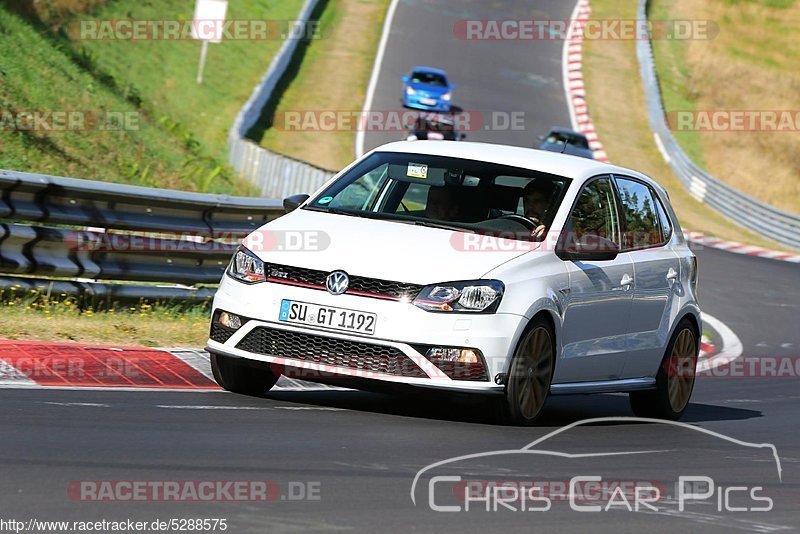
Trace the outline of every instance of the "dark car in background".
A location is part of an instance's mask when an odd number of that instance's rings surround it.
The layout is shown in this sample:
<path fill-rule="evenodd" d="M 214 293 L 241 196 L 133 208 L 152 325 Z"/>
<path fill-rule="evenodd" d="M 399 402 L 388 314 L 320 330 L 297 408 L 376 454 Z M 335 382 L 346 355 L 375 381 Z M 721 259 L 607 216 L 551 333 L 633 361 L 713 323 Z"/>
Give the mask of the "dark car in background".
<path fill-rule="evenodd" d="M 543 150 L 568 154 L 591 159 L 594 159 L 594 155 L 587 138 L 584 134 L 568 129 L 555 127 L 550 129 L 547 135 L 539 137 L 540 143 L 537 148 Z"/>
<path fill-rule="evenodd" d="M 431 114 L 421 113 L 412 124 L 409 125 L 409 130 L 405 140 L 411 141 L 420 140 L 436 140 L 459 141 L 463 140 L 466 136 L 466 134 L 458 132 L 456 123 L 452 116 L 441 114 Z"/>

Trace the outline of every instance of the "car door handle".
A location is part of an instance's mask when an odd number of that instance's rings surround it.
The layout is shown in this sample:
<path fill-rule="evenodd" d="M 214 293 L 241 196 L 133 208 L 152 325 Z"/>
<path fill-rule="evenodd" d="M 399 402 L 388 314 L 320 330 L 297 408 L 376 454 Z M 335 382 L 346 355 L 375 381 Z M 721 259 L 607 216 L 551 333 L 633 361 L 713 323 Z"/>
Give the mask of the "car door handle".
<path fill-rule="evenodd" d="M 675 282 L 678 278 L 678 274 L 676 270 L 672 268 L 670 268 L 667 273 L 666 278 L 670 285 L 674 284 Z"/>
<path fill-rule="evenodd" d="M 634 280 L 633 279 L 628 273 L 624 274 L 620 282 L 620 284 L 625 291 L 629 290 L 631 285 L 632 285 Z"/>

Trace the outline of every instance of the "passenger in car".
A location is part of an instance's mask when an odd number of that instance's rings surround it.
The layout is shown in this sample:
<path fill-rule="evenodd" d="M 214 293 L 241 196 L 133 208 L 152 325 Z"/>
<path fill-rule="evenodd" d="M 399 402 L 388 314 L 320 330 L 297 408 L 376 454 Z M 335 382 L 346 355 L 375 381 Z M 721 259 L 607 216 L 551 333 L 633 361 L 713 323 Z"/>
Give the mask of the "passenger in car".
<path fill-rule="evenodd" d="M 427 200 L 425 210 L 425 217 L 431 219 L 445 221 L 456 221 L 459 210 L 455 195 L 453 188 L 446 186 L 431 186 L 428 191 Z"/>

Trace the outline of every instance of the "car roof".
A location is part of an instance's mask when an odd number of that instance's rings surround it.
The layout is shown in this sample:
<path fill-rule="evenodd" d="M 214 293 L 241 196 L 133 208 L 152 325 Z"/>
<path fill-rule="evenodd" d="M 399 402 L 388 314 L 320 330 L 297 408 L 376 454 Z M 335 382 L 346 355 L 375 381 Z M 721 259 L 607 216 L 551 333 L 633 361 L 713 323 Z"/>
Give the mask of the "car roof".
<path fill-rule="evenodd" d="M 426 66 L 416 66 L 411 69 L 412 72 L 425 72 L 435 74 L 439 74 L 447 77 L 446 71 L 437 68 Z"/>
<path fill-rule="evenodd" d="M 662 189 L 654 180 L 636 171 L 587 158 L 528 148 L 485 143 L 469 142 L 449 143 L 445 144 L 434 141 L 397 141 L 375 148 L 374 152 L 389 152 L 439 156 L 481 161 L 533 170 L 569 178 L 581 182 L 600 174 L 615 173 L 639 178 Z"/>

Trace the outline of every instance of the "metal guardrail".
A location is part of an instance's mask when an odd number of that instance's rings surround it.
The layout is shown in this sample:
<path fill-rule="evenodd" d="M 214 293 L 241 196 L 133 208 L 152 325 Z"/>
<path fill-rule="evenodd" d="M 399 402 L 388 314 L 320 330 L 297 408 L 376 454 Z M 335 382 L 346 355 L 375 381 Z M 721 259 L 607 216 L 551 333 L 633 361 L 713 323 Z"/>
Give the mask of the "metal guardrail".
<path fill-rule="evenodd" d="M 229 162 L 239 174 L 261 189 L 262 197 L 283 198 L 294 194 L 305 193 L 310 194 L 319 188 L 333 176 L 334 172 L 269 151 L 246 138 L 246 133 L 258 120 L 264 107 L 289 66 L 300 41 L 296 39 L 286 39 L 249 99 L 239 112 L 229 133 Z M 306 0 L 297 19 L 298 24 L 307 24 L 320 0 Z"/>
<path fill-rule="evenodd" d="M 667 162 L 695 199 L 708 205 L 739 224 L 779 243 L 800 249 L 800 215 L 781 210 L 759 201 L 733 188 L 701 169 L 688 157 L 674 137 L 667 122 L 653 56 L 652 42 L 648 39 L 637 40 L 637 55 L 645 91 L 649 119 L 656 141 L 660 146 Z M 639 0 L 637 18 L 644 21 L 647 17 L 648 0 Z"/>
<path fill-rule="evenodd" d="M 126 300 L 133 298 L 198 300 L 208 298 L 214 293 L 210 288 L 162 287 L 151 283 L 182 284 L 186 286 L 218 283 L 238 241 L 248 233 L 284 213 L 280 200 L 202 194 L 0 170 L 0 273 L 19 277 L 0 277 L 0 288 L 18 286 L 29 289 L 43 286 L 70 294 L 89 294 Z M 111 285 L 94 281 L 132 281 L 140 284 Z M 68 278 L 74 282 L 43 280 L 39 277 Z"/>

